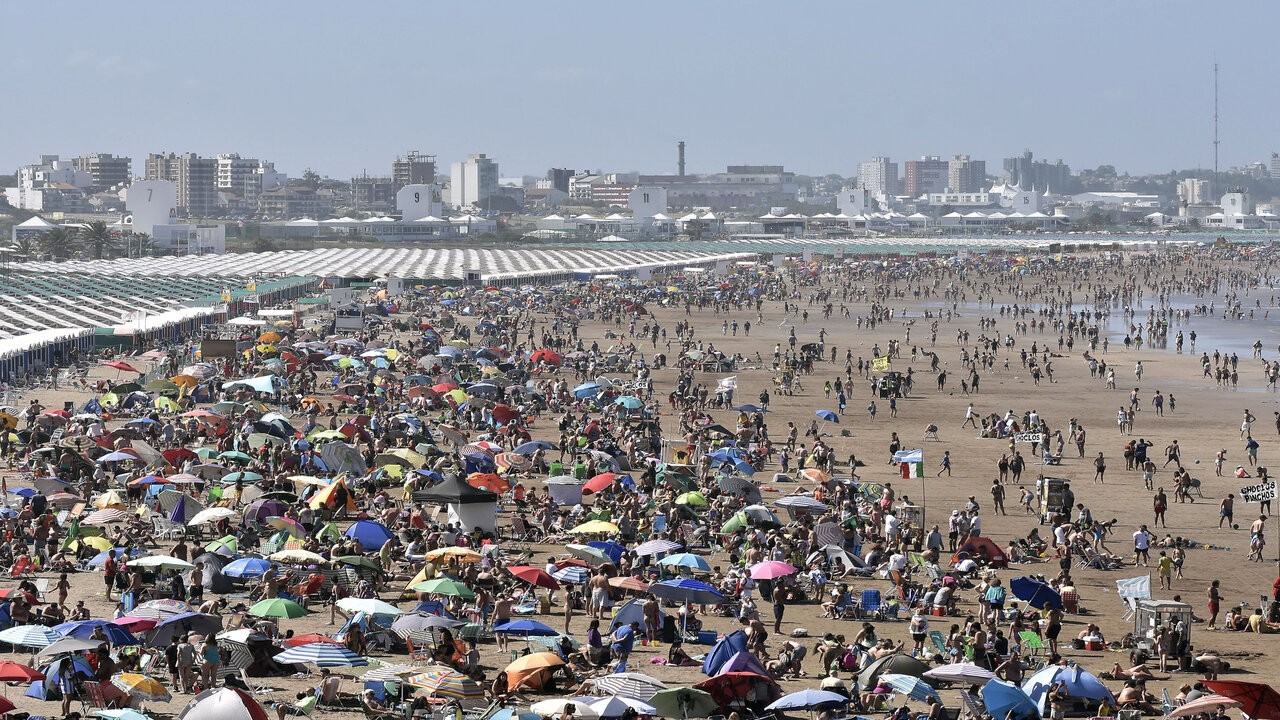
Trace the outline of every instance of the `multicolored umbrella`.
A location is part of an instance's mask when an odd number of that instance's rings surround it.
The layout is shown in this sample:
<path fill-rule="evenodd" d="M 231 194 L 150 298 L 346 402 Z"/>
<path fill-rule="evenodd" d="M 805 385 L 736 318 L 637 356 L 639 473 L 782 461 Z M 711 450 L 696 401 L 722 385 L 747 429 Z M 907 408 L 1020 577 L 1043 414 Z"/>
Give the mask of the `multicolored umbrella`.
<path fill-rule="evenodd" d="M 914 700 L 921 702 L 926 702 L 930 699 L 939 697 L 935 689 L 919 677 L 897 673 L 883 673 L 878 678 L 879 682 L 883 683 Z"/>
<path fill-rule="evenodd" d="M 454 700 L 463 703 L 479 703 L 484 701 L 485 693 L 478 683 L 467 676 L 447 668 L 430 668 L 425 671 L 407 678 L 409 684 L 426 690 L 428 695 Z"/>
<path fill-rule="evenodd" d="M 307 644 L 289 648 L 278 654 L 273 658 L 280 663 L 301 663 L 312 664 L 322 667 L 363 666 L 368 664 L 368 660 L 343 646 L 321 642 Z"/>
<path fill-rule="evenodd" d="M 148 676 L 136 673 L 119 673 L 111 677 L 110 682 L 130 697 L 160 702 L 166 702 L 173 698 L 165 686 L 155 679 Z"/>

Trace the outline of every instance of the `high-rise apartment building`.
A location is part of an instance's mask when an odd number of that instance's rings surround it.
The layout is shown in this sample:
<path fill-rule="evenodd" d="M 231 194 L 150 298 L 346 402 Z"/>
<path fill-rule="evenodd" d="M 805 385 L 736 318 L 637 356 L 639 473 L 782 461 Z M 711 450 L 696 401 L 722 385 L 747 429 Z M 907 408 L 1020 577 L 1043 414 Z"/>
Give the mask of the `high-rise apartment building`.
<path fill-rule="evenodd" d="M 469 207 L 484 209 L 486 200 L 498 193 L 499 181 L 499 167 L 497 162 L 482 153 L 469 155 L 467 161 L 451 163 L 451 203 L 458 208 Z"/>
<path fill-rule="evenodd" d="M 256 206 L 257 200 L 262 192 L 280 187 L 287 182 L 287 176 L 275 171 L 274 163 L 252 158 L 243 158 L 237 154 L 220 154 L 217 158 L 217 176 L 216 183 L 218 191 L 233 193 L 250 206 Z"/>
<path fill-rule="evenodd" d="M 551 188 L 567 193 L 569 192 L 570 179 L 575 176 L 576 172 L 572 169 L 562 168 L 550 168 L 547 173 L 546 178 L 549 182 Z"/>
<path fill-rule="evenodd" d="M 436 155 L 422 155 L 417 151 L 411 151 L 402 157 L 398 157 L 393 161 L 391 178 L 393 182 L 401 187 L 412 184 L 433 184 L 436 179 Z"/>
<path fill-rule="evenodd" d="M 1072 190 L 1071 173 L 1070 167 L 1060 159 L 1053 163 L 1043 160 L 1035 160 L 1031 150 L 1027 150 L 1020 156 L 1011 157 L 1003 159 L 1004 180 L 1006 184 L 1015 185 L 1025 189 L 1034 189 L 1052 193 L 1067 193 Z"/>
<path fill-rule="evenodd" d="M 131 158 L 102 153 L 94 153 L 73 158 L 72 162 L 76 170 L 89 174 L 92 183 L 89 191 L 96 192 L 115 187 L 127 186 L 131 180 Z"/>
<path fill-rule="evenodd" d="M 212 215 L 218 207 L 218 158 L 203 158 L 193 153 L 178 155 L 172 153 L 162 154 L 153 153 L 147 157 L 145 169 L 145 180 L 166 180 L 176 183 L 178 212 L 189 217 L 207 217 Z"/>
<path fill-rule="evenodd" d="M 913 198 L 930 193 L 941 192 L 947 189 L 949 177 L 949 162 L 937 156 L 925 156 L 918 160 L 909 160 L 904 163 L 904 193 Z"/>
<path fill-rule="evenodd" d="M 858 177 L 861 187 L 867 191 L 873 197 L 887 197 L 897 195 L 899 190 L 898 164 L 890 161 L 888 157 L 877 156 L 870 161 L 858 164 Z"/>
<path fill-rule="evenodd" d="M 985 161 L 979 160 L 973 160 L 967 155 L 956 155 L 948 162 L 947 183 L 949 190 L 959 193 L 972 193 L 986 190 L 986 178 Z"/>

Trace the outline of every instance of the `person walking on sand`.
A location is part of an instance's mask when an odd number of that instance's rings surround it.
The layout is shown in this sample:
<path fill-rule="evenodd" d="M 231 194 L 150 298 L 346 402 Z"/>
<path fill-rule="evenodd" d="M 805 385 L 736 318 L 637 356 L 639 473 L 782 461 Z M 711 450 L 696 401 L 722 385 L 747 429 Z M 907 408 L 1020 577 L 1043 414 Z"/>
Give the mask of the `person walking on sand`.
<path fill-rule="evenodd" d="M 950 456 L 949 451 L 944 451 L 944 455 L 940 462 L 940 469 L 936 475 L 940 477 L 945 472 L 950 478 L 951 474 L 951 469 L 952 465 Z"/>
<path fill-rule="evenodd" d="M 1153 509 L 1155 517 L 1153 521 L 1153 526 L 1160 524 L 1167 528 L 1167 522 L 1165 515 L 1167 508 L 1167 496 L 1163 487 L 1159 487 L 1153 497 Z"/>
<path fill-rule="evenodd" d="M 1206 628 L 1210 630 L 1216 630 L 1217 619 L 1220 611 L 1220 596 L 1219 585 L 1220 581 L 1215 579 L 1211 583 L 1207 592 L 1209 617 L 1206 624 Z"/>
<path fill-rule="evenodd" d="M 1256 420 L 1255 416 L 1252 415 L 1248 409 L 1244 409 L 1241 427 L 1240 437 L 1244 438 L 1250 435 L 1252 422 Z"/>
<path fill-rule="evenodd" d="M 1082 425 L 1076 427 L 1076 430 L 1074 436 L 1080 458 L 1085 458 L 1085 443 L 1086 437 L 1085 430 Z"/>
<path fill-rule="evenodd" d="M 1093 479 L 1095 483 L 1105 484 L 1104 478 L 1106 467 L 1105 459 L 1103 453 L 1100 451 L 1094 461 L 1095 469 L 1095 475 Z"/>
<path fill-rule="evenodd" d="M 1234 493 L 1229 493 L 1227 497 L 1222 500 L 1220 504 L 1220 516 L 1218 528 L 1221 529 L 1225 521 L 1229 529 L 1232 527 L 1233 517 L 1234 501 L 1235 497 Z"/>
<path fill-rule="evenodd" d="M 1146 568 L 1149 563 L 1149 552 L 1151 540 L 1151 536 L 1147 525 L 1143 524 L 1138 531 L 1133 534 L 1134 548 L 1134 562 L 1135 566 L 1139 564 Z"/>
<path fill-rule="evenodd" d="M 965 420 L 960 427 L 963 428 L 971 424 L 973 428 L 977 429 L 978 427 L 973 403 L 969 402 L 967 406 Z"/>

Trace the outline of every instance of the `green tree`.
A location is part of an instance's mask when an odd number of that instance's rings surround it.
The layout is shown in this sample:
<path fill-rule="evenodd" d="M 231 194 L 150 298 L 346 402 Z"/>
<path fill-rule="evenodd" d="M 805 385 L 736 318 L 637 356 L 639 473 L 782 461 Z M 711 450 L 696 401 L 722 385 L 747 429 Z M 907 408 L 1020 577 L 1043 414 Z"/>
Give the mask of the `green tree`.
<path fill-rule="evenodd" d="M 41 251 L 52 256 L 56 260 L 60 261 L 68 259 L 77 251 L 79 238 L 77 232 L 64 226 L 56 226 L 42 233 L 38 237 L 37 243 Z"/>
<path fill-rule="evenodd" d="M 118 233 L 112 229 L 103 221 L 93 221 L 80 231 L 82 245 L 89 250 L 94 260 L 101 260 L 108 251 L 117 247 Z"/>
<path fill-rule="evenodd" d="M 32 238 L 30 234 L 22 234 L 12 246 L 15 260 L 25 260 L 29 259 L 37 254 L 39 250 L 39 246 Z"/>

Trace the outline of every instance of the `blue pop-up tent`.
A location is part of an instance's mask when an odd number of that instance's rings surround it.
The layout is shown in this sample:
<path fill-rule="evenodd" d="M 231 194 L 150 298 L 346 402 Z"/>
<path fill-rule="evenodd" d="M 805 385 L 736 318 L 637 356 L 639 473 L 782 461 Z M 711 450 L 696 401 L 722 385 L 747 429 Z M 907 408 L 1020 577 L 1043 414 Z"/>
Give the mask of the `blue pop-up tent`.
<path fill-rule="evenodd" d="M 728 634 L 718 640 L 704 659 L 702 670 L 707 676 L 713 676 L 717 674 L 722 666 L 732 657 L 739 652 L 745 652 L 747 647 L 747 637 L 745 631 L 739 630 Z"/>

